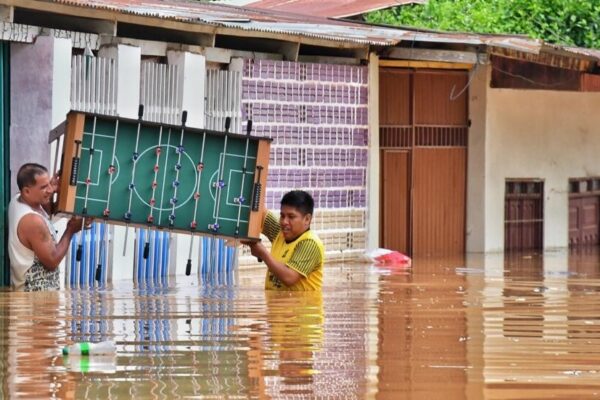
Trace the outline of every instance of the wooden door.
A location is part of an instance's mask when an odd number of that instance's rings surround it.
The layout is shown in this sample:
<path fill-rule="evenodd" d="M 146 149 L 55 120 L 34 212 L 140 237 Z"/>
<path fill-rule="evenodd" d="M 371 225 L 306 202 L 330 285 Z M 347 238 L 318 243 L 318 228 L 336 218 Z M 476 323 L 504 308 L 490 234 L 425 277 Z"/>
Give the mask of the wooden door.
<path fill-rule="evenodd" d="M 426 255 L 459 254 L 465 251 L 465 230 L 466 152 L 466 148 L 433 148 L 417 148 L 413 150 L 413 174 L 414 178 L 413 191 L 413 254 L 420 255 Z"/>
<path fill-rule="evenodd" d="M 505 250 L 510 251 L 535 250 L 541 250 L 543 247 L 543 224 L 544 220 L 543 205 L 543 182 L 538 180 L 516 181 L 510 180 L 506 182 L 505 207 Z"/>
<path fill-rule="evenodd" d="M 600 178 L 594 177 L 587 177 L 570 179 L 569 186 L 569 246 L 592 245 L 600 244 Z"/>
<path fill-rule="evenodd" d="M 468 122 L 466 87 L 468 74 L 464 71 L 389 69 L 380 70 L 380 137 L 381 159 L 381 235 L 380 246 L 414 255 L 428 255 L 455 254 L 464 252 L 465 242 L 466 161 Z"/>
<path fill-rule="evenodd" d="M 384 248 L 393 249 L 405 253 L 410 253 L 410 238 L 409 231 L 410 221 L 409 217 L 410 203 L 409 199 L 410 193 L 409 152 L 398 150 L 384 150 L 381 155 L 382 194 L 381 217 L 381 236 L 382 240 L 381 245 Z"/>

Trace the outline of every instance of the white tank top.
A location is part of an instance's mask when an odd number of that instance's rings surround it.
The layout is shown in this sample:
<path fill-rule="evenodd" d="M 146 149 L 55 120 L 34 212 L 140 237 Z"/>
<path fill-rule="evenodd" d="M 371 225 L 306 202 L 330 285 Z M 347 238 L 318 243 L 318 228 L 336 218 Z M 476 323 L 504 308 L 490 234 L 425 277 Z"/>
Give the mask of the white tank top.
<path fill-rule="evenodd" d="M 56 243 L 56 232 L 45 211 L 38 212 L 25 203 L 20 201 L 20 194 L 18 194 L 11 199 L 8 210 L 8 221 L 9 229 L 8 246 L 11 269 L 10 267 L 11 285 L 17 290 L 23 290 L 24 285 L 27 272 L 34 264 L 35 255 L 33 251 L 24 246 L 18 238 L 17 229 L 20 221 L 25 215 L 30 214 L 41 215 L 46 223 L 52 238 Z"/>

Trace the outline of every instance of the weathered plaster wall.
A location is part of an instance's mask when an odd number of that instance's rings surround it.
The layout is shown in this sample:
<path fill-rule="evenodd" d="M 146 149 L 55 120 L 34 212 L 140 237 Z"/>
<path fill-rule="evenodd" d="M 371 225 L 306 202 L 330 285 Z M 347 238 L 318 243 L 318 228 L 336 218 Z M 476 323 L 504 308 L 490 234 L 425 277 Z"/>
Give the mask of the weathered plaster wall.
<path fill-rule="evenodd" d="M 504 211 L 505 179 L 510 178 L 544 178 L 544 244 L 546 249 L 568 247 L 568 179 L 572 177 L 600 176 L 600 164 L 598 156 L 600 152 L 600 93 L 589 93 L 525 90 L 487 89 L 486 146 L 485 167 L 486 171 L 485 194 L 485 251 L 502 251 L 504 247 Z M 469 208 L 476 206 L 469 203 Z"/>
<path fill-rule="evenodd" d="M 15 175 L 21 165 L 26 162 L 35 162 L 50 167 L 50 147 L 48 143 L 48 131 L 53 128 L 53 123 L 56 118 L 53 103 L 58 99 L 54 94 L 55 88 L 53 80 L 57 79 L 62 82 L 62 74 L 55 67 L 63 68 L 63 65 L 56 65 L 60 55 L 64 48 L 68 48 L 67 60 L 70 69 L 70 56 L 71 48 L 69 39 L 58 39 L 51 37 L 38 37 L 34 44 L 27 44 L 11 43 L 11 117 L 10 142 L 11 193 L 17 193 Z M 69 69 L 66 74 L 71 74 Z"/>

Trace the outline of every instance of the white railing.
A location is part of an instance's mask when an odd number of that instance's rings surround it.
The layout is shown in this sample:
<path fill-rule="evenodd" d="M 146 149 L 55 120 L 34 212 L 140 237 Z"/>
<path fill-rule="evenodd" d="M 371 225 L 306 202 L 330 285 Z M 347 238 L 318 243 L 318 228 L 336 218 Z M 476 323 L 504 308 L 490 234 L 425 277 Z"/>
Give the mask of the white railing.
<path fill-rule="evenodd" d="M 95 113 L 107 115 L 116 115 L 116 90 L 117 86 L 116 63 L 115 59 L 80 55 L 74 55 L 72 59 L 71 94 L 71 108 L 75 110 Z"/>
<path fill-rule="evenodd" d="M 144 61 L 141 66 L 140 103 L 144 105 L 144 120 L 177 125 L 181 123 L 181 99 L 180 70 L 177 65 L 170 65 Z"/>
<path fill-rule="evenodd" d="M 206 81 L 206 102 L 205 106 L 206 114 L 206 121 L 205 125 L 207 129 L 221 131 L 225 129 L 225 119 L 230 116 L 231 122 L 230 132 L 237 133 L 241 133 L 242 129 L 241 99 L 242 81 L 242 72 L 235 71 L 207 70 Z"/>

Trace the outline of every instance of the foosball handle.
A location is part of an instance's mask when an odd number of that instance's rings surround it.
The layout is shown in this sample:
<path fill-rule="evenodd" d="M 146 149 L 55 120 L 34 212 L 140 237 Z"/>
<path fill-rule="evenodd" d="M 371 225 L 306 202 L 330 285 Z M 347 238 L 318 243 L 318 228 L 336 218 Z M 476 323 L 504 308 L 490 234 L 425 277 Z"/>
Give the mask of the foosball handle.
<path fill-rule="evenodd" d="M 247 122 L 247 126 L 246 133 L 248 136 L 251 134 L 252 128 L 252 120 L 248 120 Z"/>
<path fill-rule="evenodd" d="M 138 108 L 138 119 L 141 120 L 143 116 L 144 112 L 144 105 L 142 104 L 140 104 Z"/>
<path fill-rule="evenodd" d="M 76 253 L 76 260 L 77 262 L 81 261 L 82 255 L 82 246 L 83 245 L 79 244 Z"/>
<path fill-rule="evenodd" d="M 226 117 L 225 122 L 225 132 L 228 133 L 231 125 L 231 117 Z"/>
<path fill-rule="evenodd" d="M 70 186 L 75 186 L 77 185 L 77 181 L 80 162 L 79 153 L 80 146 L 82 142 L 79 140 L 75 140 L 75 154 L 72 159 L 71 169 L 70 174 L 70 180 L 69 182 Z"/>
<path fill-rule="evenodd" d="M 101 280 L 101 275 L 102 269 L 101 271 L 102 264 L 100 263 L 98 263 L 95 275 L 95 280 L 98 282 L 102 281 Z"/>
<path fill-rule="evenodd" d="M 149 255 L 149 244 L 151 243 L 147 242 L 145 244 L 143 256 L 144 259 L 147 259 Z"/>
<path fill-rule="evenodd" d="M 187 110 L 184 110 L 182 113 L 182 126 L 185 126 L 187 119 Z"/>
<path fill-rule="evenodd" d="M 188 276 L 191 274 L 191 270 L 192 264 L 191 259 L 188 259 L 187 261 L 185 274 Z"/>
<path fill-rule="evenodd" d="M 254 211 L 258 211 L 260 206 L 260 198 L 262 189 L 262 185 L 260 181 L 261 172 L 263 168 L 263 167 L 259 165 L 259 166 L 256 167 L 258 171 L 258 175 L 253 188 L 252 197 L 252 201 L 251 210 Z"/>

